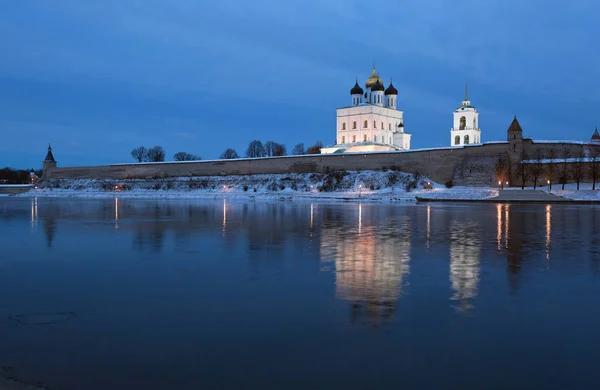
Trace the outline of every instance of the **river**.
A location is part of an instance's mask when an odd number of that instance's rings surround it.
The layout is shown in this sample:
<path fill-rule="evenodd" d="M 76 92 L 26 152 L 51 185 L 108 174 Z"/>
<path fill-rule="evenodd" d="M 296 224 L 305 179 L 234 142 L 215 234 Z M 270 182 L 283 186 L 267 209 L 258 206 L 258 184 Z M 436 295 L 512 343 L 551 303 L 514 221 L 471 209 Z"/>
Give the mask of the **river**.
<path fill-rule="evenodd" d="M 0 197 L 0 364 L 26 382 L 43 382 L 53 390 L 140 389 L 378 389 L 389 388 L 430 389 L 580 389 L 595 388 L 600 381 L 598 340 L 600 336 L 600 207 L 585 205 L 407 204 L 271 202 L 114 199 L 102 200 Z"/>

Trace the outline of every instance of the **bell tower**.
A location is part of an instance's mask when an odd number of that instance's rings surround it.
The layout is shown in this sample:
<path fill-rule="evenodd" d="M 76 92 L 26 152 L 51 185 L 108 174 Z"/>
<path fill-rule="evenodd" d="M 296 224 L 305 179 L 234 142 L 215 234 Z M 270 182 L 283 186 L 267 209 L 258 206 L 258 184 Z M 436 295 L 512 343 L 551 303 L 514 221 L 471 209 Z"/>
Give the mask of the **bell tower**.
<path fill-rule="evenodd" d="M 457 108 L 454 113 L 454 124 L 451 130 L 451 146 L 462 146 L 470 144 L 481 144 L 481 131 L 479 127 L 479 121 L 477 109 L 472 105 L 468 95 L 468 83 L 465 89 L 465 96 L 460 107 Z"/>

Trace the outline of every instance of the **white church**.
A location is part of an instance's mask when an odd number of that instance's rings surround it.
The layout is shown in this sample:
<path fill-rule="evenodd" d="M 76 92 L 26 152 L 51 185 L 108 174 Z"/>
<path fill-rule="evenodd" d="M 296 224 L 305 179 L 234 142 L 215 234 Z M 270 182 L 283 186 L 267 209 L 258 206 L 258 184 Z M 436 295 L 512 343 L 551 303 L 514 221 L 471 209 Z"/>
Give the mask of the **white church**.
<path fill-rule="evenodd" d="M 336 145 L 322 148 L 321 154 L 341 153 L 410 150 L 411 134 L 405 132 L 403 117 L 403 111 L 397 109 L 397 101 L 398 91 L 391 82 L 386 88 L 375 67 L 365 84 L 366 91 L 356 82 L 350 91 L 351 99 L 351 105 L 337 109 L 337 128 Z M 478 114 L 475 108 L 468 99 L 468 86 L 465 92 L 465 98 L 459 108 L 454 112 L 454 125 L 451 131 L 451 141 L 450 146 L 461 146 L 480 143 L 481 132 L 478 126 Z"/>

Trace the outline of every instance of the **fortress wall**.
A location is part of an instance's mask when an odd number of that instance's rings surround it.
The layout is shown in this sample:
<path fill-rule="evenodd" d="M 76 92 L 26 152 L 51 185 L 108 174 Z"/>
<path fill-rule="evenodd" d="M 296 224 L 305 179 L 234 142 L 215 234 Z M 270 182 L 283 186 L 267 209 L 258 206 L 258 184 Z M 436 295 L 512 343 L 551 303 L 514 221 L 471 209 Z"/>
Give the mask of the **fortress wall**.
<path fill-rule="evenodd" d="M 356 154 L 336 154 L 295 156 L 249 159 L 222 160 L 176 163 L 172 162 L 157 163 L 121 164 L 101 166 L 54 168 L 47 169 L 46 178 L 77 179 L 109 179 L 150 178 L 168 176 L 191 176 L 274 174 L 318 172 L 323 173 L 332 170 L 373 170 L 394 167 L 406 172 L 419 172 L 437 182 L 444 183 L 454 178 L 458 166 L 462 167 L 462 173 L 469 169 L 464 165 L 482 158 L 489 160 L 507 151 L 507 143 L 492 144 L 442 149 Z M 463 180 L 466 184 L 469 180 Z"/>

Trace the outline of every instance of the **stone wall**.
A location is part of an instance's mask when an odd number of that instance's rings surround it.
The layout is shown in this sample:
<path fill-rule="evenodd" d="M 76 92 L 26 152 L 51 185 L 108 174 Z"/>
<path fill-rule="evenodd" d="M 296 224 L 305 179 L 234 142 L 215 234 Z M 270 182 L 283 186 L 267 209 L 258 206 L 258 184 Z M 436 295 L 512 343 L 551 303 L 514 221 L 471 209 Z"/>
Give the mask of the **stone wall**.
<path fill-rule="evenodd" d="M 117 164 L 102 166 L 74 167 L 49 167 L 44 173 L 46 178 L 85 179 L 120 179 L 192 176 L 304 173 L 313 172 L 326 173 L 332 170 L 375 170 L 393 167 L 408 173 L 418 172 L 439 183 L 453 181 L 455 185 L 497 185 L 494 167 L 500 156 L 509 157 L 511 168 L 511 185 L 518 185 L 519 180 L 516 176 L 517 162 L 524 151 L 520 150 L 513 151 L 510 142 L 497 142 L 488 144 L 459 147 L 389 152 L 310 155 L 247 159 L 152 163 Z M 600 145 L 568 143 L 535 143 L 526 138 L 522 144 L 526 154 L 531 160 L 539 149 L 545 159 L 554 154 L 558 159 L 564 154 L 563 150 L 568 150 L 570 156 L 574 157 L 582 151 L 588 156 L 595 150 L 600 150 Z"/>
<path fill-rule="evenodd" d="M 102 166 L 48 168 L 44 177 L 76 179 L 85 178 L 106 179 L 147 178 L 170 176 L 201 176 L 224 175 L 275 174 L 287 173 L 318 172 L 324 173 L 333 170 L 373 170 L 394 167 L 409 173 L 418 172 L 438 182 L 444 183 L 453 179 L 456 166 L 480 157 L 497 156 L 506 150 L 505 143 L 453 148 L 360 154 L 318 155 L 293 156 L 251 159 L 222 160 L 191 162 L 143 163 L 135 164 L 117 164 Z"/>

